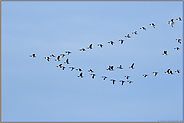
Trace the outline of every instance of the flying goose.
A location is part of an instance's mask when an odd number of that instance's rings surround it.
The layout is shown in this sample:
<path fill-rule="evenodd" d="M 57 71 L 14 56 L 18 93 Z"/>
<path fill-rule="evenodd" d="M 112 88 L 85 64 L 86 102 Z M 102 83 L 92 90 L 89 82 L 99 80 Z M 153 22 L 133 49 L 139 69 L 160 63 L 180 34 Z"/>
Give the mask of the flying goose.
<path fill-rule="evenodd" d="M 82 71 L 79 76 L 76 77 L 83 78 L 82 73 Z"/>
<path fill-rule="evenodd" d="M 176 39 L 176 41 L 179 41 L 177 42 L 181 44 L 181 39 Z"/>
<path fill-rule="evenodd" d="M 98 44 L 99 47 L 100 45 L 101 49 L 103 45 L 102 44 Z"/>
<path fill-rule="evenodd" d="M 113 41 L 109 41 L 111 42 L 107 42 L 110 43 L 112 45 L 115 43 Z"/>
<path fill-rule="evenodd" d="M 169 22 L 168 20 L 168 24 L 169 24 L 173 27 L 174 22 L 172 18 Z"/>
<path fill-rule="evenodd" d="M 55 57 L 52 53 L 50 56 L 51 57 Z"/>
<path fill-rule="evenodd" d="M 145 74 L 144 73 L 143 77 L 147 77 L 149 75 Z"/>
<path fill-rule="evenodd" d="M 61 68 L 61 65 L 63 64 L 59 64 L 58 66 L 55 67 Z"/>
<path fill-rule="evenodd" d="M 123 41 L 122 39 L 120 40 L 119 40 L 122 45 L 124 40 Z"/>
<path fill-rule="evenodd" d="M 60 54 L 62 57 L 62 59 L 65 55 L 64 54 Z"/>
<path fill-rule="evenodd" d="M 92 44 L 90 44 L 90 46 L 86 49 L 92 49 Z"/>
<path fill-rule="evenodd" d="M 173 49 L 179 50 L 179 47 L 177 47 Z"/>
<path fill-rule="evenodd" d="M 71 71 L 75 68 L 73 67 L 69 67 Z"/>
<path fill-rule="evenodd" d="M 96 74 L 89 74 L 93 76 L 92 77 L 94 80 L 95 75 Z"/>
<path fill-rule="evenodd" d="M 174 71 L 177 73 L 180 73 L 180 71 L 178 70 Z"/>
<path fill-rule="evenodd" d="M 111 71 L 113 70 L 113 66 L 109 66 L 109 68 L 105 69 Z"/>
<path fill-rule="evenodd" d="M 167 51 L 163 51 L 165 52 L 161 55 L 167 55 Z"/>
<path fill-rule="evenodd" d="M 123 76 L 127 78 L 125 79 L 127 79 L 131 76 Z"/>
<path fill-rule="evenodd" d="M 63 66 L 61 66 L 62 70 L 64 70 L 66 68 Z"/>
<path fill-rule="evenodd" d="M 63 63 L 68 64 L 69 64 L 69 62 L 67 58 L 65 62 Z"/>
<path fill-rule="evenodd" d="M 68 55 L 72 52 L 68 51 L 66 51 L 64 52 L 68 54 L 66 55 Z"/>
<path fill-rule="evenodd" d="M 181 21 L 183 20 L 179 17 L 175 20 Z"/>
<path fill-rule="evenodd" d="M 60 56 L 57 56 L 57 60 L 56 58 L 55 61 L 61 61 L 59 60 Z"/>
<path fill-rule="evenodd" d="M 104 81 L 107 77 L 106 76 L 102 76 L 102 77 Z"/>
<path fill-rule="evenodd" d="M 155 24 L 153 23 L 149 24 L 150 25 L 154 27 L 152 28 L 155 28 Z"/>
<path fill-rule="evenodd" d="M 118 69 L 123 69 L 121 64 L 118 68 L 117 66 Z"/>
<path fill-rule="evenodd" d="M 158 73 L 159 72 L 153 72 L 153 73 L 155 77 Z"/>
<path fill-rule="evenodd" d="M 133 69 L 135 68 L 133 68 L 134 64 L 134 63 L 128 68 Z"/>
<path fill-rule="evenodd" d="M 79 69 L 75 69 L 78 71 L 82 71 L 82 69 L 78 68 Z"/>
<path fill-rule="evenodd" d="M 79 50 L 81 51 L 85 51 L 85 49 L 83 48 L 81 49 Z"/>
<path fill-rule="evenodd" d="M 113 82 L 113 84 L 114 84 L 116 80 L 113 79 L 109 80 Z"/>
<path fill-rule="evenodd" d="M 166 72 L 163 73 L 169 74 L 170 70 L 169 68 Z"/>
<path fill-rule="evenodd" d="M 30 57 L 37 57 L 35 56 L 37 55 L 34 54 L 30 55 Z"/>
<path fill-rule="evenodd" d="M 144 27 L 139 28 L 146 31 L 146 28 Z"/>
<path fill-rule="evenodd" d="M 126 38 L 130 38 L 130 37 L 129 33 L 126 37 L 125 35 Z"/>
<path fill-rule="evenodd" d="M 49 57 L 45 57 L 46 60 L 47 58 L 48 62 L 50 58 Z"/>
<path fill-rule="evenodd" d="M 121 82 L 122 86 L 125 81 L 122 80 L 118 81 Z"/>
<path fill-rule="evenodd" d="M 87 71 L 89 72 L 93 72 L 93 70 L 91 69 L 89 70 Z"/>
<path fill-rule="evenodd" d="M 131 83 L 133 82 L 129 80 L 129 81 L 126 82 Z"/>
<path fill-rule="evenodd" d="M 135 35 L 137 34 L 137 31 L 133 32 L 131 33 Z"/>
<path fill-rule="evenodd" d="M 169 74 L 173 75 L 172 74 L 174 73 L 170 70 Z"/>

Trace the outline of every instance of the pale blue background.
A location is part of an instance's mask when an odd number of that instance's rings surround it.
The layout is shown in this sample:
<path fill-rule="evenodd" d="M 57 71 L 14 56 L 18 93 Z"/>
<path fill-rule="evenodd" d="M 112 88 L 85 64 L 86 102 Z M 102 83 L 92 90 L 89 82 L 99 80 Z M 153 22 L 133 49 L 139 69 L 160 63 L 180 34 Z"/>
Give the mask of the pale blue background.
<path fill-rule="evenodd" d="M 176 120 L 181 121 L 183 118 L 183 94 L 182 96 L 183 88 L 182 67 L 183 59 L 183 41 L 182 37 L 183 31 L 183 22 L 174 20 L 180 16 L 183 20 L 183 12 L 182 1 L 172 2 L 109 2 L 9 2 L 2 1 L 1 4 L 1 65 L 2 68 L 1 73 L 1 108 L 1 117 L 3 122 L 25 121 L 29 122 L 38 121 L 116 121 L 145 121 L 156 122 L 159 120 Z M 72 51 L 71 55 L 61 58 L 61 62 L 56 62 L 53 57 L 49 63 L 44 57 L 52 54 L 59 55 L 67 50 Z M 70 71 L 68 66 L 81 67 L 85 78 L 81 79 L 77 77 L 80 72 L 76 71 Z M 110 65 L 118 66 L 122 63 L 124 70 L 115 69 L 112 73 L 105 69 Z M 130 75 L 130 80 L 134 81 L 132 84 L 126 83 L 122 86 L 118 80 L 125 79 L 124 75 Z M 63 63 L 68 57 L 70 64 L 65 66 L 66 70 L 62 70 L 56 67 L 59 63 Z M 178 69 L 182 72 L 179 74 L 168 75 L 164 73 L 169 68 L 174 71 Z M 78 50 L 83 47 L 87 48 L 91 42 L 94 49 L 81 52 Z M 91 79 L 90 73 L 86 72 L 91 68 L 94 70 L 96 75 L 95 80 Z M 172 17 L 175 23 L 173 28 L 167 23 Z M 161 56 L 164 50 L 168 50 L 168 56 Z M 133 62 L 135 63 L 134 70 L 128 68 Z M 116 43 L 112 46 L 106 42 L 112 40 Z M 109 80 L 112 78 L 117 79 L 114 85 Z M 131 39 L 126 39 L 124 36 L 131 33 Z M 175 39 L 182 38 L 182 44 L 179 44 Z M 149 25 L 152 21 L 156 25 L 155 29 Z M 158 71 L 158 76 L 154 77 L 152 71 Z M 103 81 L 101 75 L 107 75 L 107 80 Z M 32 53 L 36 53 L 36 58 L 29 58 Z M 96 45 L 101 42 L 105 47 L 101 48 Z M 138 30 L 138 35 L 132 35 L 131 32 Z M 142 26 L 146 27 L 147 31 L 139 30 Z M 120 44 L 119 39 L 125 39 L 124 44 Z M 177 46 L 181 49 L 177 51 L 173 48 Z M 142 77 L 143 74 L 148 74 L 147 78 Z"/>

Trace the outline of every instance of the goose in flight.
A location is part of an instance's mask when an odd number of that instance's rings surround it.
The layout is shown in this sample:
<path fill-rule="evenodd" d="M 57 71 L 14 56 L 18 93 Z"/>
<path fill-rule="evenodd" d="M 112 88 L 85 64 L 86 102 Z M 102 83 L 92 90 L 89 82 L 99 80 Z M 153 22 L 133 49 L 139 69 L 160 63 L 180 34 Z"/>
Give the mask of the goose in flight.
<path fill-rule="evenodd" d="M 93 76 L 92 77 L 94 80 L 95 75 L 96 74 L 89 74 Z"/>
<path fill-rule="evenodd" d="M 168 24 L 169 24 L 173 27 L 174 22 L 172 18 L 169 22 L 168 20 Z"/>
<path fill-rule="evenodd" d="M 69 64 L 69 62 L 67 58 L 65 62 L 63 63 L 68 64 Z"/>
<path fill-rule="evenodd" d="M 129 81 L 126 82 L 131 83 L 133 82 L 129 80 Z"/>
<path fill-rule="evenodd" d="M 81 49 L 79 50 L 81 51 L 85 51 L 85 49 L 83 48 Z"/>
<path fill-rule="evenodd" d="M 129 33 L 126 37 L 125 35 L 126 38 L 130 38 L 130 37 Z"/>
<path fill-rule="evenodd" d="M 107 77 L 106 76 L 102 76 L 102 77 L 104 81 Z"/>
<path fill-rule="evenodd" d="M 167 55 L 167 51 L 163 51 L 165 52 L 161 55 Z"/>
<path fill-rule="evenodd" d="M 144 73 L 143 77 L 147 77 L 149 75 L 145 74 Z"/>
<path fill-rule="evenodd" d="M 56 58 L 55 61 L 61 61 L 59 60 L 60 56 L 57 56 L 57 60 Z"/>
<path fill-rule="evenodd" d="M 134 64 L 134 63 L 128 68 L 133 69 L 135 68 L 133 68 Z"/>
<path fill-rule="evenodd" d="M 66 55 L 62 54 L 61 54 L 59 55 L 63 57 L 62 58 Z"/>
<path fill-rule="evenodd" d="M 98 44 L 99 47 L 100 45 L 101 49 L 103 45 L 102 44 Z"/>
<path fill-rule="evenodd" d="M 45 57 L 45 60 L 46 58 L 49 62 L 50 58 L 49 57 Z"/>
<path fill-rule="evenodd" d="M 68 54 L 66 55 L 68 55 L 72 52 L 68 51 L 66 51 L 64 52 Z"/>
<path fill-rule="evenodd" d="M 71 71 L 75 68 L 73 67 L 69 67 Z"/>
<path fill-rule="evenodd" d="M 176 39 L 177 42 L 181 44 L 181 39 Z"/>
<path fill-rule="evenodd" d="M 82 69 L 78 68 L 79 69 L 75 69 L 78 71 L 82 71 Z"/>
<path fill-rule="evenodd" d="M 170 70 L 169 74 L 173 75 L 172 74 L 174 73 Z"/>
<path fill-rule="evenodd" d="M 137 34 L 137 31 L 133 32 L 131 33 L 135 35 Z"/>
<path fill-rule="evenodd" d="M 122 86 L 125 81 L 122 80 L 118 81 L 121 82 Z"/>
<path fill-rule="evenodd" d="M 158 73 L 159 72 L 153 72 L 153 73 L 155 77 Z"/>
<path fill-rule="evenodd" d="M 118 41 L 120 41 L 120 44 L 123 44 L 124 39 L 123 41 L 122 39 Z"/>
<path fill-rule="evenodd" d="M 170 70 L 169 68 L 166 72 L 163 73 L 169 74 Z"/>
<path fill-rule="evenodd" d="M 179 47 L 177 47 L 173 49 L 179 50 Z"/>
<path fill-rule="evenodd" d="M 180 73 L 180 71 L 178 70 L 174 71 L 177 73 Z"/>
<path fill-rule="evenodd" d="M 155 28 L 155 24 L 153 23 L 149 24 L 150 25 L 154 27 L 152 28 Z"/>
<path fill-rule="evenodd" d="M 89 72 L 95 72 L 91 69 L 89 70 L 87 71 Z"/>
<path fill-rule="evenodd" d="M 113 71 L 113 66 L 108 66 L 110 67 L 105 70 Z"/>
<path fill-rule="evenodd" d="M 183 20 L 179 17 L 175 20 L 181 21 Z"/>
<path fill-rule="evenodd" d="M 144 27 L 139 28 L 146 31 L 146 28 Z"/>
<path fill-rule="evenodd" d="M 53 54 L 51 54 L 50 57 L 55 57 L 55 55 Z"/>
<path fill-rule="evenodd" d="M 86 49 L 92 49 L 92 44 L 90 44 L 90 46 Z"/>
<path fill-rule="evenodd" d="M 30 55 L 30 57 L 37 57 L 35 56 L 37 55 L 34 54 Z"/>
<path fill-rule="evenodd" d="M 127 78 L 125 79 L 127 79 L 131 76 L 123 76 Z"/>
<path fill-rule="evenodd" d="M 79 76 L 76 77 L 83 78 L 82 73 L 82 71 Z"/>
<path fill-rule="evenodd" d="M 117 66 L 118 69 L 123 69 L 121 64 L 118 68 Z"/>
<path fill-rule="evenodd" d="M 61 66 L 62 70 L 64 70 L 66 68 L 63 66 Z"/>
<path fill-rule="evenodd" d="M 112 79 L 109 81 L 112 81 L 113 85 L 114 84 L 116 80 Z"/>
<path fill-rule="evenodd" d="M 59 65 L 55 67 L 61 68 L 62 66 L 61 65 L 63 64 L 59 64 Z"/>
<path fill-rule="evenodd" d="M 115 43 L 113 41 L 109 41 L 111 42 L 107 42 L 110 43 L 112 45 Z"/>

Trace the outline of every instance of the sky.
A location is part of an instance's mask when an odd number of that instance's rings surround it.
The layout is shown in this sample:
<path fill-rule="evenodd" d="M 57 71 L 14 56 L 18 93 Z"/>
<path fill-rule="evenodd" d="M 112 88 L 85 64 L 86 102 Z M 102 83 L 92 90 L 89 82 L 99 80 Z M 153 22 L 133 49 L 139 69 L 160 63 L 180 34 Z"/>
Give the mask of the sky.
<path fill-rule="evenodd" d="M 94 122 L 98 121 L 121 122 L 139 122 L 144 121 L 148 122 L 167 121 L 182 121 L 183 117 L 183 69 L 183 34 L 183 22 L 175 19 L 179 17 L 183 18 L 183 1 L 154 1 L 150 2 L 130 1 L 118 1 L 114 2 L 110 1 L 99 2 L 95 1 L 87 2 L 89 1 L 72 1 L 68 2 L 60 1 L 51 2 L 47 1 L 38 2 L 34 1 L 27 2 L 23 1 L 2 1 L 1 4 L 1 122 L 32 122 L 36 121 L 49 122 L 80 122 L 87 121 Z M 57 56 L 63 53 L 67 56 L 60 58 L 60 61 L 55 61 L 55 58 L 51 58 L 49 62 L 44 58 L 53 54 Z M 69 71 L 71 66 L 82 69 L 83 78 L 76 77 L 81 73 L 75 70 Z M 127 81 L 124 75 L 129 75 L 132 83 L 125 82 L 122 86 L 119 80 Z M 169 68 L 174 72 L 172 76 L 164 73 Z M 88 70 L 92 69 L 96 75 L 93 80 Z M 174 20 L 174 28 L 167 22 L 173 18 Z M 111 65 L 114 66 L 114 71 L 109 71 L 105 70 Z M 65 70 L 55 67 L 60 64 L 66 67 Z M 70 64 L 64 64 L 64 61 L 68 58 Z M 132 63 L 135 63 L 134 69 L 129 69 Z M 116 69 L 121 63 L 123 70 Z M 166 50 L 169 55 L 163 56 L 162 54 Z M 34 53 L 36 54 L 35 59 L 29 56 Z M 155 23 L 155 29 L 148 24 Z M 129 39 L 125 37 L 128 33 L 132 37 Z M 182 39 L 180 45 L 175 39 Z M 104 44 L 102 48 L 96 45 L 100 43 Z M 137 31 L 138 35 L 132 35 L 133 31 Z M 120 38 L 124 40 L 123 44 L 119 43 Z M 157 76 L 152 75 L 154 71 L 158 72 Z M 107 76 L 106 80 L 101 79 L 103 75 Z M 109 44 L 108 41 L 114 41 L 114 45 Z M 86 48 L 84 52 L 78 50 L 82 48 Z M 66 51 L 71 51 L 70 55 L 66 55 Z M 109 79 L 115 79 L 115 85 Z M 139 28 L 143 26 L 146 28 L 146 31 Z M 93 49 L 86 49 L 91 44 Z M 175 73 L 178 68 L 181 73 Z M 175 50 L 174 47 L 179 47 L 179 50 Z M 143 77 L 142 74 L 147 74 L 147 77 Z"/>

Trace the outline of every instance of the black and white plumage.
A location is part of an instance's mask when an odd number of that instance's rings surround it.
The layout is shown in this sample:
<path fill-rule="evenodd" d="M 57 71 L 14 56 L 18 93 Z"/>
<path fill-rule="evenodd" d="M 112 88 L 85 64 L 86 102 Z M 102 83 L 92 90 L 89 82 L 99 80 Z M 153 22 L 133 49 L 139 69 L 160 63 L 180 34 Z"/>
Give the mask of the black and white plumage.
<path fill-rule="evenodd" d="M 45 58 L 48 62 L 50 59 L 50 57 L 45 57 Z"/>
<path fill-rule="evenodd" d="M 175 20 L 181 21 L 183 20 L 179 17 Z"/>
<path fill-rule="evenodd" d="M 176 39 L 177 42 L 181 44 L 181 39 Z"/>
<path fill-rule="evenodd" d="M 143 77 L 147 77 L 149 75 L 145 74 L 144 73 Z"/>
<path fill-rule="evenodd" d="M 98 44 L 98 47 L 99 45 L 102 49 L 103 45 L 102 44 Z"/>
<path fill-rule="evenodd" d="M 89 70 L 87 71 L 89 72 L 95 72 L 91 69 Z"/>
<path fill-rule="evenodd" d="M 123 41 L 122 39 L 118 41 L 120 41 L 120 44 L 123 44 L 124 39 Z"/>
<path fill-rule="evenodd" d="M 73 67 L 69 67 L 71 71 L 76 68 Z"/>
<path fill-rule="evenodd" d="M 51 54 L 50 57 L 55 57 L 55 55 L 53 54 Z"/>
<path fill-rule="evenodd" d="M 169 68 L 166 72 L 163 73 L 169 74 L 170 70 Z"/>
<path fill-rule="evenodd" d="M 126 82 L 131 83 L 133 82 L 129 80 L 129 81 Z"/>
<path fill-rule="evenodd" d="M 68 64 L 69 64 L 69 62 L 67 58 L 65 62 L 63 63 Z"/>
<path fill-rule="evenodd" d="M 95 75 L 96 74 L 89 74 L 93 76 L 92 77 L 94 80 Z"/>
<path fill-rule="evenodd" d="M 119 69 L 123 69 L 121 64 L 120 66 L 116 67 Z"/>
<path fill-rule="evenodd" d="M 134 64 L 134 63 L 128 68 L 133 69 L 135 68 L 133 68 Z"/>
<path fill-rule="evenodd" d="M 63 66 L 61 66 L 62 70 L 64 70 L 66 68 Z"/>
<path fill-rule="evenodd" d="M 78 71 L 82 71 L 82 69 L 78 68 L 79 69 L 75 69 Z"/>
<path fill-rule="evenodd" d="M 110 82 L 111 80 L 114 85 L 116 80 L 112 79 L 111 79 Z"/>
<path fill-rule="evenodd" d="M 79 76 L 76 77 L 83 78 L 82 73 L 82 71 Z"/>
<path fill-rule="evenodd" d="M 106 70 L 113 71 L 113 66 L 109 66 Z"/>
<path fill-rule="evenodd" d="M 155 28 L 155 24 L 153 23 L 149 24 L 150 25 L 154 27 L 152 28 Z"/>
<path fill-rule="evenodd" d="M 127 79 L 131 76 L 123 76 Z"/>
<path fill-rule="evenodd" d="M 111 42 L 107 42 L 110 43 L 112 45 L 115 43 L 113 41 L 109 41 Z"/>
<path fill-rule="evenodd" d="M 55 67 L 61 68 L 62 66 L 61 65 L 63 64 L 59 64 L 59 65 Z"/>
<path fill-rule="evenodd" d="M 159 72 L 153 72 L 153 73 L 155 77 L 158 73 Z"/>
<path fill-rule="evenodd" d="M 179 50 L 180 48 L 179 47 L 175 47 L 174 49 Z"/>
<path fill-rule="evenodd" d="M 107 77 L 106 76 L 102 76 L 102 77 L 104 81 Z"/>
<path fill-rule="evenodd" d="M 165 52 L 161 55 L 167 55 L 167 51 L 163 51 Z"/>
<path fill-rule="evenodd" d="M 168 20 L 168 24 L 170 24 L 173 28 L 174 22 L 172 18 L 169 22 Z"/>
<path fill-rule="evenodd" d="M 86 51 L 84 50 L 86 49 L 83 48 L 79 49 L 79 51 Z"/>
<path fill-rule="evenodd" d="M 137 34 L 137 31 L 135 31 L 133 32 L 131 33 L 135 35 Z"/>
<path fill-rule="evenodd" d="M 64 54 L 60 54 L 61 57 L 63 58 L 65 55 Z"/>
<path fill-rule="evenodd" d="M 60 60 L 60 56 L 57 56 L 57 60 L 56 58 L 55 61 L 60 61 L 59 58 Z"/>
<path fill-rule="evenodd" d="M 33 58 L 37 56 L 35 54 L 31 54 L 33 55 L 30 55 L 30 57 L 34 57 Z"/>
<path fill-rule="evenodd" d="M 180 71 L 178 70 L 174 71 L 177 73 L 180 73 Z"/>
<path fill-rule="evenodd" d="M 125 81 L 121 80 L 118 82 L 121 82 L 122 86 L 123 85 Z"/>
<path fill-rule="evenodd" d="M 69 51 L 65 51 L 65 52 L 68 56 L 71 52 Z"/>
<path fill-rule="evenodd" d="M 146 31 L 146 28 L 144 27 L 139 28 Z"/>
<path fill-rule="evenodd" d="M 124 37 L 128 38 L 131 38 L 129 34 Z"/>
<path fill-rule="evenodd" d="M 170 69 L 169 74 L 171 74 L 172 76 L 173 73 Z"/>
<path fill-rule="evenodd" d="M 87 49 L 92 49 L 92 45 L 91 43 Z"/>

